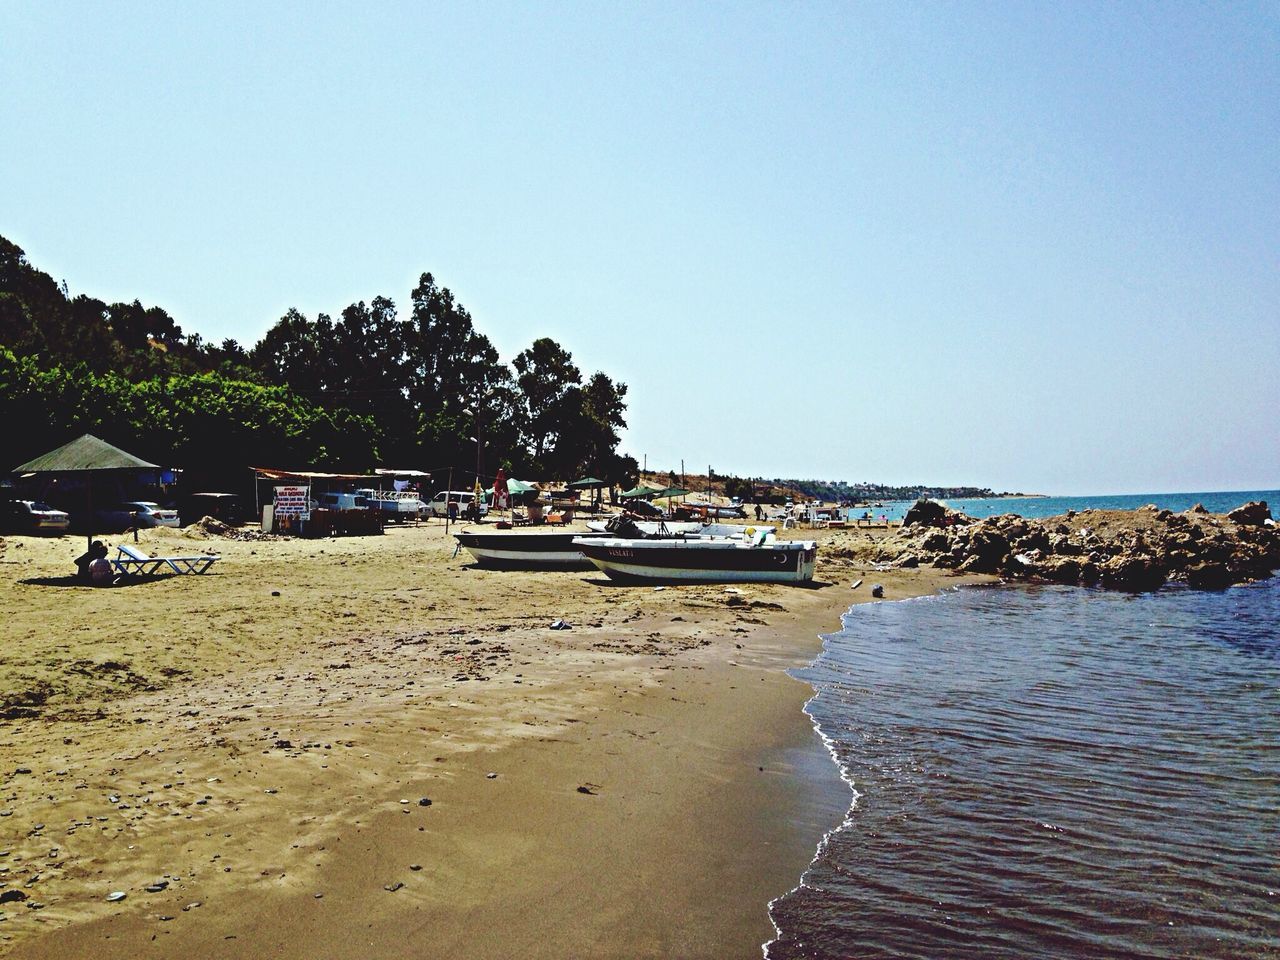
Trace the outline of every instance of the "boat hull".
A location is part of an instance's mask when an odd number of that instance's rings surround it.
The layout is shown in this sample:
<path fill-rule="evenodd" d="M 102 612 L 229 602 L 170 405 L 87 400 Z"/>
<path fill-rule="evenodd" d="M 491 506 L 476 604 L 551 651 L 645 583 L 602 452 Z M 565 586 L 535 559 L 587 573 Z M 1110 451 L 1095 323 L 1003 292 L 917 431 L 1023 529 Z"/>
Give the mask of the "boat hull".
<path fill-rule="evenodd" d="M 803 583 L 813 580 L 817 547 L 811 542 L 747 546 L 734 542 L 630 541 L 611 539 L 579 544 L 588 560 L 611 578 L 625 582 L 691 582 L 714 583 L 754 582 Z"/>
<path fill-rule="evenodd" d="M 496 569 L 592 569 L 592 565 L 585 557 L 575 540 L 584 537 L 582 533 L 557 533 L 546 534 L 480 534 L 462 533 L 454 535 L 461 548 L 465 548 L 479 566 Z"/>

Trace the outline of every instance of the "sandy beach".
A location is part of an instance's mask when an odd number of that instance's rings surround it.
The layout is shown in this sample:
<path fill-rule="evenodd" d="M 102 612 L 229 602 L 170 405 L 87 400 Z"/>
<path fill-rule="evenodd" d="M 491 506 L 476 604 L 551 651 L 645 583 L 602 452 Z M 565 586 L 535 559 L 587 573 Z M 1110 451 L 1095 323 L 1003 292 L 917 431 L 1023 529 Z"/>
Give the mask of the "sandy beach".
<path fill-rule="evenodd" d="M 756 957 L 772 932 L 766 903 L 795 885 L 821 835 L 841 818 L 849 797 L 801 709 L 812 690 L 784 672 L 811 659 L 849 604 L 869 600 L 873 581 L 893 600 L 981 580 L 930 569 L 875 572 L 859 557 L 881 531 L 786 531 L 821 541 L 817 586 L 619 587 L 595 572 L 492 572 L 475 568 L 438 524 L 389 529 L 385 536 L 328 540 L 232 540 L 192 529 L 143 531 L 138 547 L 151 553 L 219 553 L 211 573 L 95 590 L 66 579 L 82 539 L 6 538 L 0 551 L 0 681 L 5 719 L 0 720 L 0 937 L 12 957 L 392 957 Z M 560 617 L 573 629 L 548 629 Z"/>

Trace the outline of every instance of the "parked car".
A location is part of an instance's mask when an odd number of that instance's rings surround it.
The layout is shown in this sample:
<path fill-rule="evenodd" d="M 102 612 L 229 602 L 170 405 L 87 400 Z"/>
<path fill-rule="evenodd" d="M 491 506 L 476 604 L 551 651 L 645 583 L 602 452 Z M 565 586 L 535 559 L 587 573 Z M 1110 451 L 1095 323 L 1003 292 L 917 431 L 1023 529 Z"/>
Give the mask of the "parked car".
<path fill-rule="evenodd" d="M 355 510 L 368 511 L 372 506 L 370 501 L 364 494 L 362 490 L 354 493 L 346 492 L 326 492 L 319 494 L 319 499 L 314 502 L 316 508 L 320 508 L 338 511 L 350 511 Z"/>
<path fill-rule="evenodd" d="M 42 502 L 19 500 L 0 503 L 0 530 L 11 533 L 35 534 L 40 533 L 61 534 L 67 532 L 70 526 L 69 515 Z"/>
<path fill-rule="evenodd" d="M 193 523 L 207 516 L 232 525 L 240 523 L 241 513 L 239 498 L 237 494 L 218 492 L 199 492 L 188 495 L 183 511 L 183 519 L 188 523 Z"/>
<path fill-rule="evenodd" d="M 448 502 L 452 501 L 458 504 L 457 511 L 457 517 L 464 517 L 472 507 L 474 496 L 472 491 L 441 491 L 435 494 L 427 506 L 427 516 L 446 517 L 448 512 Z M 479 504 L 480 517 L 487 515 L 489 508 L 482 498 Z"/>
<path fill-rule="evenodd" d="M 163 526 L 176 528 L 180 526 L 179 515 L 175 509 L 161 508 L 157 503 L 148 501 L 126 501 L 96 513 L 97 522 L 109 531 L 125 530 L 133 527 L 148 528 Z"/>

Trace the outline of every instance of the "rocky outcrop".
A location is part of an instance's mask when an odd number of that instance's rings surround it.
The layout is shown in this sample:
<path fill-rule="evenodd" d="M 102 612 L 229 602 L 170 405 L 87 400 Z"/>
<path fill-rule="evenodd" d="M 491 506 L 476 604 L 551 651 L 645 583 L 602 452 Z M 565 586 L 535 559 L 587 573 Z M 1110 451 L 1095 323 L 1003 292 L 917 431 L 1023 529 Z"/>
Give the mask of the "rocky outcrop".
<path fill-rule="evenodd" d="M 1053 518 L 1030 520 L 1011 514 L 976 521 L 935 504 L 941 513 L 921 501 L 912 508 L 918 519 L 879 543 L 877 559 L 899 566 L 931 566 L 965 572 L 994 574 L 1010 578 L 1070 584 L 1099 584 L 1107 588 L 1135 591 L 1154 590 L 1169 580 L 1183 581 L 1196 588 L 1215 589 L 1269 577 L 1280 565 L 1280 534 L 1265 503 L 1249 503 L 1225 516 L 1207 514 L 1202 507 L 1177 514 L 1151 506 L 1132 511 L 1087 510 Z"/>
<path fill-rule="evenodd" d="M 961 513 L 951 510 L 943 504 L 933 500 L 919 499 L 905 514 L 902 522 L 904 527 L 920 526 L 939 527 L 953 525 L 958 522 L 968 522 L 972 519 Z"/>
<path fill-rule="evenodd" d="M 1260 526 L 1265 525 L 1267 521 L 1273 519 L 1266 501 L 1252 501 L 1228 513 L 1227 519 L 1239 525 Z"/>

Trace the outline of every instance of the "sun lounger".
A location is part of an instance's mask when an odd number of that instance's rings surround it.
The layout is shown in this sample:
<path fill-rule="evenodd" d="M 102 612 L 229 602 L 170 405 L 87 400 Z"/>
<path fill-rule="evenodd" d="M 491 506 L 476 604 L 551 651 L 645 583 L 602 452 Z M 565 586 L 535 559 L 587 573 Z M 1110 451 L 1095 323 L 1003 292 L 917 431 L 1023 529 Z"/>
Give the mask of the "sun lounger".
<path fill-rule="evenodd" d="M 111 561 L 116 570 L 122 575 L 143 576 L 154 576 L 167 568 L 175 574 L 204 574 L 220 557 L 216 555 L 203 555 L 164 557 L 153 557 L 129 545 L 118 545 L 118 557 Z"/>

